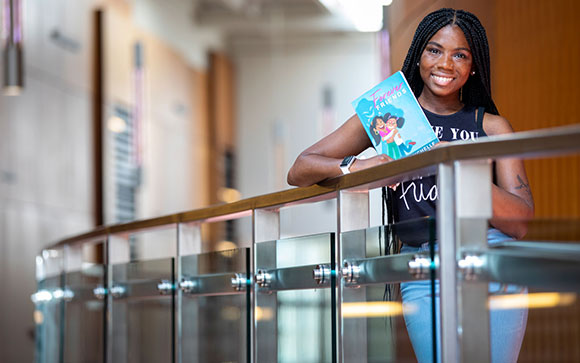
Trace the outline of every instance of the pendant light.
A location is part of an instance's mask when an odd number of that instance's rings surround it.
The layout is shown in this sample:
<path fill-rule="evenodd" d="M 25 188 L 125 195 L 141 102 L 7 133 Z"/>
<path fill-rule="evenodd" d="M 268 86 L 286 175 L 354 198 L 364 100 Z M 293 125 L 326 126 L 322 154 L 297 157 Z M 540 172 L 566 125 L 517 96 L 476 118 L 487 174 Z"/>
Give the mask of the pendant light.
<path fill-rule="evenodd" d="M 3 4 L 3 41 L 4 45 L 3 52 L 4 68 L 3 91 L 4 95 L 19 95 L 24 85 L 24 71 L 22 41 L 22 0 L 2 0 Z"/>

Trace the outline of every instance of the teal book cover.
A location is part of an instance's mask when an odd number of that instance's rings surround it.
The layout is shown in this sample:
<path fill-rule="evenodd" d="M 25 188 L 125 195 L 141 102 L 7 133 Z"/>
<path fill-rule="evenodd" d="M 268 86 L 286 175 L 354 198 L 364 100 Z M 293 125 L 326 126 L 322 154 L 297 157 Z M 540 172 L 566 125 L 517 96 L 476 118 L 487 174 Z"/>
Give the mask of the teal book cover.
<path fill-rule="evenodd" d="M 426 151 L 439 141 L 434 132 L 422 109 L 409 86 L 402 72 L 399 71 L 377 85 L 354 101 L 352 103 L 359 118 L 373 145 L 378 153 L 386 154 L 393 159 L 399 159 L 406 156 Z"/>

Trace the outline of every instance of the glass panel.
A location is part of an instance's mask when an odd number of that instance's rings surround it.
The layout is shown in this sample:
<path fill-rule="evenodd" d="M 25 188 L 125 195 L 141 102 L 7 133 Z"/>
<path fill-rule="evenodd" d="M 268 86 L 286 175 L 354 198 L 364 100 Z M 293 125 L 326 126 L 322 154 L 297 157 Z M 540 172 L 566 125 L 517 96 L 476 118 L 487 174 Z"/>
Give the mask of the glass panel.
<path fill-rule="evenodd" d="M 33 317 L 36 325 L 35 332 L 35 362 L 61 362 L 63 357 L 64 309 L 64 292 L 63 288 L 64 284 L 63 277 L 64 254 L 61 248 L 43 250 L 41 254 L 36 257 L 36 270 L 37 290 L 31 297 L 32 301 L 35 305 L 35 309 Z"/>
<path fill-rule="evenodd" d="M 105 241 L 98 239 L 79 244 L 69 245 L 64 248 L 64 281 L 63 300 L 65 301 L 64 312 L 65 323 L 64 328 L 64 362 L 102 362 L 104 358 L 105 340 L 104 334 L 105 330 L 105 302 L 106 292 L 104 256 Z"/>
<path fill-rule="evenodd" d="M 97 298 L 95 289 L 104 286 L 104 265 L 94 265 L 85 267 L 81 271 L 66 273 L 65 280 L 66 291 L 72 293 L 65 304 L 65 324 L 64 344 L 65 348 L 64 357 L 64 362 L 102 362 L 104 350 L 104 316 L 105 302 L 103 297 Z"/>
<path fill-rule="evenodd" d="M 263 284 L 256 287 L 256 361 L 261 362 L 327 362 L 336 361 L 334 341 L 336 328 L 334 323 L 336 295 L 334 273 L 326 276 L 326 283 L 317 285 L 312 276 L 314 268 L 319 264 L 324 264 L 331 269 L 334 258 L 334 234 L 324 234 L 259 243 L 256 246 L 256 270 L 258 275 L 262 270 Z"/>
<path fill-rule="evenodd" d="M 62 276 L 56 276 L 52 277 L 48 277 L 38 282 L 38 291 L 32 296 L 35 303 L 34 319 L 36 324 L 36 338 L 35 342 L 36 346 L 36 362 L 49 363 L 61 361 L 63 350 L 62 340 L 63 326 L 64 304 L 63 300 L 55 297 L 55 292 L 62 291 Z"/>
<path fill-rule="evenodd" d="M 495 284 L 500 291 L 490 293 L 489 302 L 491 319 L 492 349 L 492 357 L 505 346 L 511 346 L 516 357 L 520 334 L 523 334 L 523 341 L 519 353 L 518 362 L 580 362 L 580 348 L 578 344 L 580 340 L 580 297 L 578 292 L 568 292 L 544 290 L 530 287 L 525 294 L 525 288 L 512 285 L 503 285 Z M 510 335 L 508 341 L 501 341 L 505 336 L 499 324 L 503 326 L 509 323 L 516 326 L 518 334 Z M 519 326 L 519 321 L 523 322 Z"/>
<path fill-rule="evenodd" d="M 343 269 L 341 314 L 343 334 L 344 362 L 433 362 L 433 342 L 436 334 L 433 316 L 434 302 L 433 296 L 434 280 L 433 261 L 434 219 L 424 219 L 348 232 L 342 234 L 341 244 L 342 260 L 348 262 L 344 268 L 358 269 L 353 280 L 349 280 L 350 276 L 347 269 Z M 422 257 L 423 264 L 422 271 L 416 271 L 416 276 L 410 274 L 408 264 L 416 255 Z M 413 348 L 412 341 L 416 342 L 417 352 Z"/>
<path fill-rule="evenodd" d="M 336 199 L 330 199 L 318 202 L 302 204 L 280 209 L 280 226 L 282 226 L 280 238 L 291 238 L 299 236 L 320 234 L 321 233 L 329 233 L 336 230 L 336 224 L 337 220 L 336 216 L 337 204 Z"/>
<path fill-rule="evenodd" d="M 175 256 L 177 248 L 177 226 L 172 224 L 156 228 L 130 233 L 117 234 L 109 236 L 110 259 L 112 264 L 127 263 L 125 262 L 151 260 Z"/>
<path fill-rule="evenodd" d="M 167 362 L 173 360 L 174 327 L 173 323 L 174 299 L 173 279 L 174 273 L 174 258 L 168 258 L 149 261 L 112 265 L 112 284 L 109 290 L 113 298 L 111 323 L 113 335 L 111 343 L 114 362 Z M 167 284 L 167 289 L 163 295 L 157 287 L 164 280 Z"/>
<path fill-rule="evenodd" d="M 535 220 L 526 222 L 527 234 L 523 239 L 516 240 L 496 229 L 491 229 L 488 233 L 489 250 L 482 254 L 482 268 L 463 271 L 463 278 L 459 284 L 459 291 L 469 291 L 479 284 L 484 286 L 483 309 L 489 316 L 491 361 L 546 362 L 580 362 L 580 295 L 580 232 L 580 220 Z M 481 315 L 479 301 L 466 300 L 470 302 L 461 307 L 465 316 Z M 476 334 L 478 328 L 471 319 L 464 319 L 462 326 L 463 334 Z M 495 225 L 516 225 L 523 221 L 505 219 L 500 221 L 494 220 Z M 467 255 L 478 255 L 466 246 L 462 251 L 463 261 Z"/>
<path fill-rule="evenodd" d="M 181 262 L 182 277 L 179 281 L 192 281 L 191 291 L 184 290 L 181 294 L 182 313 L 181 326 L 181 346 L 182 362 L 249 362 L 249 332 L 250 324 L 249 319 L 250 291 L 247 287 L 247 277 L 250 272 L 250 248 L 237 249 L 182 257 Z M 240 291 L 236 291 L 232 285 L 232 279 L 237 272 L 242 279 L 240 283 Z"/>

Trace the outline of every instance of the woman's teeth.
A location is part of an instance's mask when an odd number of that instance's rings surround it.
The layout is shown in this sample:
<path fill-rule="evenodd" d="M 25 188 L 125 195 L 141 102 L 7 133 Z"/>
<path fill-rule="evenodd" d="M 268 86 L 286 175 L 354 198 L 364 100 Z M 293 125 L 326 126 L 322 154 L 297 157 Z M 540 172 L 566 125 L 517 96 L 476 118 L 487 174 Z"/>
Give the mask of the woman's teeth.
<path fill-rule="evenodd" d="M 440 84 L 445 85 L 452 81 L 454 79 L 451 77 L 445 77 L 433 75 L 430 76 L 435 80 L 436 83 Z"/>

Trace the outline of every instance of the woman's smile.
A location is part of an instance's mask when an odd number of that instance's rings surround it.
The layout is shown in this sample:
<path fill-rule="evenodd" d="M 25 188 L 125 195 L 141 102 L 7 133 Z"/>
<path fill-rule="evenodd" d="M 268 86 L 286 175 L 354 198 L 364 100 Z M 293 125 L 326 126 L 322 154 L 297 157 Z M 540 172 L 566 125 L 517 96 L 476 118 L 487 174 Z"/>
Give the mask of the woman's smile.
<path fill-rule="evenodd" d="M 452 77 L 439 76 L 432 73 L 430 77 L 434 80 L 434 83 L 440 86 L 444 87 L 454 80 L 454 78 Z"/>

